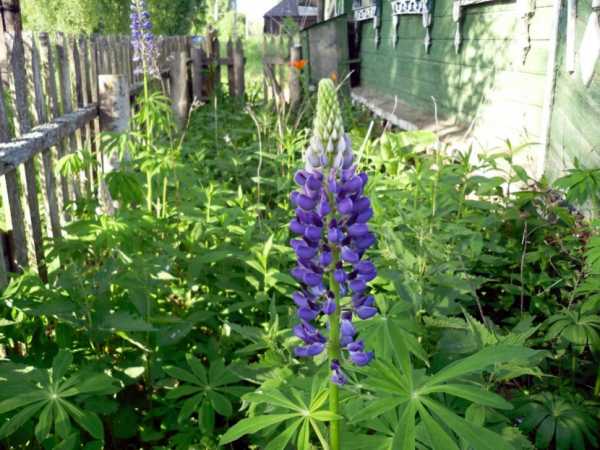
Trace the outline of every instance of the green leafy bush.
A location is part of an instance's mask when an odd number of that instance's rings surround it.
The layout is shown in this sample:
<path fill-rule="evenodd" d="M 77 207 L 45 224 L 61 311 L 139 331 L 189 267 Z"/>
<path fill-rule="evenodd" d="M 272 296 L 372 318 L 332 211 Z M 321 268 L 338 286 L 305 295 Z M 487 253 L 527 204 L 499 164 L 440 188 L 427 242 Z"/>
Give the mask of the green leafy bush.
<path fill-rule="evenodd" d="M 367 190 L 375 211 L 372 225 L 379 241 L 370 255 L 380 270 L 372 289 L 380 315 L 359 325 L 359 333 L 374 344 L 375 365 L 347 373 L 351 383 L 341 390 L 342 416 L 327 411 L 327 363 L 301 364 L 293 357 L 294 281 L 289 274 L 294 256 L 288 247 L 289 193 L 306 144 L 314 104 L 309 99 L 299 117 L 276 115 L 252 95 L 244 111 L 236 101 L 223 96 L 193 112 L 184 135 L 176 132 L 164 97 L 156 93 L 139 109 L 128 135 L 104 137 L 103 146 L 121 159 L 120 168 L 105 180 L 118 206 L 113 215 L 95 213 L 100 206 L 93 197 L 68 206 L 72 220 L 62 240 L 49 242 L 50 280 L 45 285 L 30 271 L 13 277 L 0 302 L 0 445 L 4 448 L 104 449 L 141 448 L 169 449 L 326 448 L 328 423 L 341 420 L 343 449 L 593 448 L 598 442 L 598 325 L 600 258 L 597 224 L 575 213 L 562 194 L 544 182 L 531 180 L 512 160 L 517 149 L 510 148 L 474 162 L 469 152 L 447 154 L 432 133 L 393 133 L 376 124 L 370 130 L 363 111 L 345 108 L 361 167 L 371 173 Z M 559 182 L 574 201 L 592 202 L 592 173 L 584 188 L 573 190 L 578 178 Z M 64 171 L 76 172 L 92 162 L 83 154 L 63 161 Z M 140 114 L 152 117 L 154 130 L 149 143 Z"/>

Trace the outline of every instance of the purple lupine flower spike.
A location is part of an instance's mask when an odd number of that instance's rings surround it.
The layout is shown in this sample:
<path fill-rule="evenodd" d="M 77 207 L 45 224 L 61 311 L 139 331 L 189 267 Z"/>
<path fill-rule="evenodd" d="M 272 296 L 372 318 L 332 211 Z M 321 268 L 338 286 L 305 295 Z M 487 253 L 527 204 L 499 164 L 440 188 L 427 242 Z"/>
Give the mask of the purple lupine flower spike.
<path fill-rule="evenodd" d="M 306 155 L 304 169 L 297 172 L 294 179 L 299 189 L 291 194 L 290 199 L 297 212 L 288 229 L 297 237 L 289 242 L 296 254 L 298 264 L 291 272 L 302 288 L 292 296 L 297 306 L 300 324 L 294 327 L 294 334 L 305 343 L 294 350 L 297 357 L 308 357 L 318 355 L 326 348 L 327 339 L 318 329 L 330 330 L 327 334 L 331 338 L 331 323 L 339 325 L 339 347 L 343 350 L 339 356 L 330 354 L 331 380 L 337 384 L 346 384 L 348 380 L 341 368 L 345 361 L 362 367 L 372 361 L 373 353 L 365 350 L 365 343 L 358 339 L 354 319 L 366 320 L 378 313 L 368 283 L 378 275 L 374 264 L 365 257 L 365 251 L 375 243 L 375 238 L 367 223 L 373 214 L 370 200 L 363 194 L 369 177 L 363 173 L 356 173 L 350 139 L 344 131 L 335 87 L 331 80 L 322 80 L 319 85 L 319 95 L 313 133 Z M 334 283 L 336 287 L 326 286 L 327 282 Z M 337 299 L 333 291 L 340 292 Z M 326 327 L 321 324 L 328 322 Z"/>
<path fill-rule="evenodd" d="M 155 37 L 152 31 L 152 23 L 146 5 L 145 0 L 132 0 L 131 3 L 130 25 L 131 31 L 131 41 L 134 53 L 133 60 L 136 64 L 135 73 L 142 73 L 146 70 L 148 75 L 159 78 L 160 74 L 158 67 L 158 47 L 156 46 Z"/>

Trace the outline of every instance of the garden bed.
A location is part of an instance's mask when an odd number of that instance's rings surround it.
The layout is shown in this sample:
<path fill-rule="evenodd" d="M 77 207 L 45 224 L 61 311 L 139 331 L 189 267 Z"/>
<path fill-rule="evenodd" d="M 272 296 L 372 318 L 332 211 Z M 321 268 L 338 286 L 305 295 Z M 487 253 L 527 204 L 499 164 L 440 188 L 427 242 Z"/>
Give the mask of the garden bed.
<path fill-rule="evenodd" d="M 1 298 L 0 441 L 5 448 L 167 449 L 216 448 L 248 449 L 325 448 L 329 423 L 338 419 L 327 407 L 327 386 L 331 373 L 323 354 L 314 359 L 297 358 L 293 350 L 300 344 L 292 331 L 299 321 L 292 295 L 299 285 L 289 273 L 295 265 L 288 224 L 294 215 L 290 199 L 296 170 L 303 167 L 312 124 L 279 116 L 258 100 L 248 102 L 244 111 L 237 99 L 220 98 L 193 113 L 182 145 L 174 144 L 165 130 L 155 132 L 149 152 L 134 132 L 132 159 L 107 180 L 111 195 L 120 204 L 113 215 L 96 215 L 97 201 L 87 197 L 71 206 L 72 221 L 63 240 L 48 243 L 52 261 L 47 285 L 29 271 L 13 279 Z M 379 314 L 355 326 L 375 360 L 368 367 L 343 366 L 349 382 L 340 389 L 342 449 L 458 448 L 461 443 L 477 449 L 522 448 L 592 448 L 597 445 L 597 375 L 598 327 L 597 240 L 593 226 L 574 220 L 568 209 L 514 164 L 502 176 L 482 177 L 479 173 L 497 169 L 498 160 L 510 161 L 511 151 L 495 154 L 473 167 L 466 152 L 450 158 L 435 150 L 437 137 L 428 132 L 390 133 L 377 126 L 366 141 L 368 120 L 357 110 L 344 108 L 359 167 L 370 176 L 365 189 L 374 213 L 370 226 L 378 241 L 367 253 L 379 271 L 370 288 Z M 517 182 L 529 188 L 507 194 L 503 186 Z M 314 100 L 310 100 L 307 117 L 314 117 Z M 149 179 L 151 206 L 146 207 Z M 158 101 L 156 115 L 166 113 Z"/>

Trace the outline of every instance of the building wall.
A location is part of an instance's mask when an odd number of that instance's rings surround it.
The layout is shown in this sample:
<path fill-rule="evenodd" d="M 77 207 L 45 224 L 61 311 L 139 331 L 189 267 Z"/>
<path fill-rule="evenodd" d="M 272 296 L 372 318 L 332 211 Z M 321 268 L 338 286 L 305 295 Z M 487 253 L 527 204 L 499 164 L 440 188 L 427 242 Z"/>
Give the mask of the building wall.
<path fill-rule="evenodd" d="M 400 16 L 399 41 L 394 49 L 392 38 L 392 17 L 390 1 L 383 0 L 381 39 L 379 46 L 375 46 L 373 21 L 361 23 L 361 84 L 387 95 L 393 95 L 408 104 L 433 115 L 435 103 L 439 115 L 464 124 L 470 131 L 467 142 L 482 150 L 496 150 L 506 148 L 505 140 L 509 139 L 514 147 L 524 144 L 532 144 L 519 153 L 517 160 L 536 175 L 542 175 L 544 150 L 538 143 L 542 141 L 542 130 L 545 84 L 553 18 L 552 0 L 537 0 L 534 15 L 530 20 L 529 31 L 531 47 L 523 64 L 518 37 L 518 20 L 515 2 L 497 2 L 471 6 L 463 10 L 462 36 L 463 40 L 460 51 L 456 54 L 453 46 L 455 26 L 452 16 L 452 0 L 434 0 L 430 51 L 426 52 L 423 42 L 425 33 L 420 16 Z"/>
<path fill-rule="evenodd" d="M 558 176 L 573 165 L 574 158 L 577 157 L 584 167 L 600 167 L 600 63 L 597 64 L 595 73 L 590 84 L 586 87 L 581 80 L 580 65 L 580 59 L 585 56 L 580 53 L 581 43 L 587 23 L 591 13 L 591 1 L 579 1 L 577 7 L 576 46 L 576 70 L 572 75 L 566 71 L 566 11 L 561 15 L 559 39 L 559 47 L 554 107 L 552 114 L 550 142 L 550 146 L 546 162 L 546 172 L 552 178 Z"/>

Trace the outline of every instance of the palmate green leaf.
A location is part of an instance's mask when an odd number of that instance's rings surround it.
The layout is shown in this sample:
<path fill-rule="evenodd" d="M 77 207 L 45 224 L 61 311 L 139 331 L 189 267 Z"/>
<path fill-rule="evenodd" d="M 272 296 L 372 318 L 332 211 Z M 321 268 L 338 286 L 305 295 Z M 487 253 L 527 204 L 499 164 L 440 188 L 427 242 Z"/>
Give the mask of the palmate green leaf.
<path fill-rule="evenodd" d="M 186 355 L 186 360 L 189 366 L 192 370 L 194 374 L 203 385 L 208 385 L 208 375 L 206 370 L 204 366 L 200 360 L 196 358 L 191 354 Z"/>
<path fill-rule="evenodd" d="M 329 448 L 328 442 L 326 440 L 324 436 L 323 425 L 320 424 L 312 418 L 309 418 L 309 422 L 319 441 L 321 445 L 321 448 L 328 450 Z"/>
<path fill-rule="evenodd" d="M 198 410 L 199 421 L 202 430 L 207 433 L 212 434 L 215 426 L 215 412 L 213 408 L 208 399 L 204 399 L 201 404 Z"/>
<path fill-rule="evenodd" d="M 42 411 L 38 419 L 38 421 L 35 427 L 35 434 L 36 438 L 39 442 L 43 442 L 49 434 L 51 430 L 53 419 L 53 404 L 50 402 L 48 402 Z"/>
<path fill-rule="evenodd" d="M 576 427 L 573 431 L 565 422 L 561 421 L 557 421 L 555 430 L 556 444 L 557 449 L 569 449 L 572 441 L 575 444 L 574 447 L 578 447 L 576 443 L 580 440 L 574 437 L 577 433 L 581 434 L 579 430 Z M 580 438 L 582 445 L 584 439 Z"/>
<path fill-rule="evenodd" d="M 398 369 L 384 360 L 376 359 L 371 365 L 369 369 L 368 377 L 365 383 L 370 388 L 396 395 L 401 394 L 408 396 L 411 391 L 411 389 L 408 381 Z"/>
<path fill-rule="evenodd" d="M 59 391 L 62 398 L 84 394 L 94 394 L 98 395 L 115 393 L 120 389 L 116 383 L 115 379 L 106 374 L 97 374 L 85 379 L 80 383 L 71 388 L 65 390 L 62 384 Z M 64 385 L 70 385 L 67 380 Z"/>
<path fill-rule="evenodd" d="M 311 388 L 311 395 L 309 407 L 310 411 L 315 411 L 320 409 L 327 400 L 329 396 L 329 390 L 321 387 L 322 385 L 318 379 L 319 378 L 315 376 Z"/>
<path fill-rule="evenodd" d="M 305 402 L 305 399 L 303 394 L 304 393 L 293 387 L 290 390 L 290 391 L 292 395 L 301 407 L 303 411 L 307 409 L 308 409 L 308 407 Z"/>
<path fill-rule="evenodd" d="M 219 441 L 220 445 L 224 445 L 234 441 L 247 434 L 253 434 L 265 428 L 299 416 L 298 412 L 293 414 L 280 414 L 259 416 L 243 419 L 227 430 L 227 432 L 223 435 Z"/>
<path fill-rule="evenodd" d="M 554 435 L 555 430 L 556 422 L 554 418 L 549 416 L 542 421 L 537 430 L 535 440 L 535 444 L 537 448 L 544 449 L 548 448 L 552 439 Z"/>
<path fill-rule="evenodd" d="M 423 399 L 423 402 L 436 416 L 459 436 L 466 441 L 476 450 L 513 450 L 512 446 L 506 443 L 500 435 L 486 428 L 478 426 L 464 419 L 434 400 L 428 399 Z"/>
<path fill-rule="evenodd" d="M 57 445 L 53 450 L 74 450 L 79 448 L 80 442 L 80 437 L 79 432 L 74 432 Z M 87 444 L 84 448 L 84 450 L 88 450 L 89 448 Z"/>
<path fill-rule="evenodd" d="M 296 431 L 300 426 L 305 419 L 301 418 L 293 422 L 280 434 L 276 437 L 270 440 L 264 450 L 285 450 L 285 449 Z"/>
<path fill-rule="evenodd" d="M 188 419 L 193 412 L 197 409 L 199 404 L 203 401 L 205 397 L 205 393 L 201 391 L 201 393 L 191 397 L 185 400 L 178 416 L 178 421 L 181 423 Z"/>
<path fill-rule="evenodd" d="M 73 404 L 67 401 L 60 400 L 60 404 L 66 409 L 71 417 L 84 429 L 93 437 L 100 440 L 104 439 L 104 430 L 102 422 L 96 413 L 81 410 Z"/>
<path fill-rule="evenodd" d="M 58 353 L 53 360 L 52 367 L 52 377 L 54 382 L 56 386 L 60 380 L 64 377 L 69 367 L 73 361 L 73 356 L 71 352 L 66 350 L 61 349 Z"/>
<path fill-rule="evenodd" d="M 355 415 L 351 416 L 351 422 L 356 423 L 366 420 L 370 420 L 383 414 L 388 411 L 396 408 L 403 403 L 408 402 L 408 397 L 404 398 L 395 396 L 393 397 L 389 397 L 377 398 L 368 402 L 365 407 L 360 409 Z"/>
<path fill-rule="evenodd" d="M 424 423 L 433 446 L 433 450 L 459 450 L 459 449 L 454 440 L 433 418 L 422 404 L 418 402 L 417 406 L 420 416 Z"/>
<path fill-rule="evenodd" d="M 405 341 L 404 336 L 401 334 L 399 329 L 395 327 L 386 327 L 386 334 L 394 351 L 394 353 L 401 367 L 407 383 L 406 390 L 410 392 L 413 388 L 412 371 L 412 367 L 408 350 Z"/>
<path fill-rule="evenodd" d="M 298 450 L 311 450 L 310 435 L 310 424 L 308 420 L 304 420 L 298 434 L 297 442 L 297 446 Z"/>
<path fill-rule="evenodd" d="M 54 402 L 54 413 L 55 429 L 58 436 L 64 439 L 71 433 L 71 422 L 68 414 L 65 409 L 61 406 L 60 402 Z"/>
<path fill-rule="evenodd" d="M 38 412 L 44 406 L 44 402 L 40 402 L 28 406 L 20 411 L 5 422 L 1 428 L 0 426 L 0 440 L 10 435 L 16 431 Z"/>
<path fill-rule="evenodd" d="M 175 366 L 168 366 L 163 368 L 164 372 L 170 376 L 179 380 L 187 382 L 199 386 L 203 386 L 202 382 L 188 371 Z"/>
<path fill-rule="evenodd" d="M 487 347 L 468 357 L 457 361 L 447 366 L 432 376 L 424 383 L 423 387 L 431 386 L 442 383 L 451 379 L 466 375 L 475 372 L 484 370 L 490 366 L 515 360 L 525 360 L 533 356 L 538 352 L 524 347 L 503 345 Z"/>
<path fill-rule="evenodd" d="M 33 403 L 49 399 L 47 392 L 42 390 L 35 390 L 35 391 L 24 393 L 0 402 L 0 414 L 4 414 L 18 408 L 26 406 Z"/>
<path fill-rule="evenodd" d="M 370 434 L 368 435 L 364 434 L 344 433 L 342 436 L 342 441 L 344 446 L 344 450 L 363 450 L 367 449 L 372 450 L 396 450 L 392 443 L 393 439 L 387 435 L 379 434 Z M 413 446 L 410 450 L 414 450 Z"/>
<path fill-rule="evenodd" d="M 416 430 L 415 423 L 415 419 L 416 409 L 415 402 L 412 401 L 407 403 L 400 416 L 398 426 L 395 432 L 391 447 L 395 450 L 411 450 L 415 449 Z"/>
<path fill-rule="evenodd" d="M 264 390 L 256 391 L 244 395 L 244 400 L 257 404 L 262 403 L 266 403 L 281 407 L 286 409 L 290 409 L 294 411 L 301 412 L 306 409 L 306 408 L 293 402 L 277 389 L 266 389 Z"/>
<path fill-rule="evenodd" d="M 218 387 L 233 383 L 239 381 L 239 377 L 231 370 L 231 366 L 225 366 L 224 362 L 220 359 L 211 362 L 208 375 L 209 383 L 212 387 Z"/>
<path fill-rule="evenodd" d="M 442 384 L 440 385 L 436 385 L 420 390 L 419 389 L 419 394 L 427 394 L 441 392 L 460 397 L 475 403 L 499 409 L 511 409 L 514 407 L 502 397 L 494 393 L 484 390 L 477 386 L 462 384 Z"/>
<path fill-rule="evenodd" d="M 171 390 L 166 394 L 165 398 L 171 400 L 180 399 L 178 398 L 184 397 L 203 391 L 203 387 L 195 385 L 189 385 L 185 384 L 187 385 L 182 385 L 175 388 Z"/>
<path fill-rule="evenodd" d="M 342 417 L 330 411 L 326 410 L 321 410 L 319 411 L 311 412 L 309 416 L 310 418 L 315 420 L 318 421 L 337 421 L 342 419 Z"/>
<path fill-rule="evenodd" d="M 223 395 L 213 390 L 207 391 L 207 396 L 216 412 L 225 417 L 231 417 L 233 410 L 231 402 Z"/>

